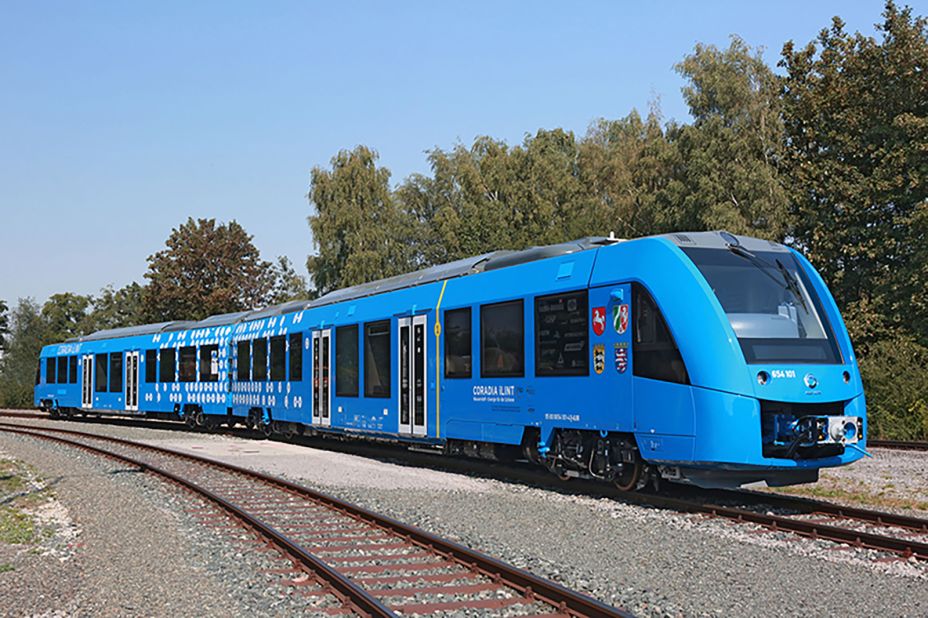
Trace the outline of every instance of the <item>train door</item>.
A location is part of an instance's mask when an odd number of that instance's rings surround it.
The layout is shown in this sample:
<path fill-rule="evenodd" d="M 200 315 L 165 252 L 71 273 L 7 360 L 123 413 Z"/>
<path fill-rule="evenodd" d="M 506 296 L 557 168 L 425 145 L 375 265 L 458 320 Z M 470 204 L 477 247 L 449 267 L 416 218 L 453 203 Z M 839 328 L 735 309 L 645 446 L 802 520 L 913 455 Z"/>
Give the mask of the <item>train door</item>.
<path fill-rule="evenodd" d="M 427 315 L 417 316 L 400 318 L 398 322 L 399 378 L 399 425 L 398 432 L 404 434 L 427 435 L 427 392 L 426 388 L 427 356 Z"/>
<path fill-rule="evenodd" d="M 91 408 L 93 403 L 93 380 L 94 362 L 93 355 L 82 355 L 81 390 L 82 395 L 81 402 L 82 408 L 87 409 Z"/>
<path fill-rule="evenodd" d="M 314 331 L 312 337 L 312 421 L 314 425 L 331 426 L 331 328 L 319 331 Z"/>
<path fill-rule="evenodd" d="M 610 423 L 617 431 L 634 431 L 634 418 L 632 372 L 632 299 L 631 286 L 626 283 L 590 289 L 589 301 L 592 334 L 590 345 L 592 353 L 592 375 L 595 379 L 592 383 L 604 401 L 614 402 L 609 418 Z"/>
<path fill-rule="evenodd" d="M 139 365 L 139 351 L 126 352 L 125 367 L 125 409 L 128 411 L 138 411 L 138 406 Z"/>

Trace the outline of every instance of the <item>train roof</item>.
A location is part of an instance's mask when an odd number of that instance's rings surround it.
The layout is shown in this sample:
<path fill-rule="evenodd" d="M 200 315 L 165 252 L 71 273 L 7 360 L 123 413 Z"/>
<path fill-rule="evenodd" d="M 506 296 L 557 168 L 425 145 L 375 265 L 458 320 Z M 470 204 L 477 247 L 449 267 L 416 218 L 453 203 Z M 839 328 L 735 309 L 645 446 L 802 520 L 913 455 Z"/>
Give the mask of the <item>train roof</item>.
<path fill-rule="evenodd" d="M 296 300 L 260 309 L 215 315 L 200 321 L 174 321 L 102 330 L 67 341 L 79 342 L 147 335 L 183 330 L 231 325 L 361 298 L 483 272 L 501 269 L 549 258 L 570 254 L 616 243 L 619 239 L 602 237 L 586 237 L 576 240 L 550 245 L 533 247 L 519 251 L 499 250 L 404 274 L 333 291 L 315 300 Z"/>

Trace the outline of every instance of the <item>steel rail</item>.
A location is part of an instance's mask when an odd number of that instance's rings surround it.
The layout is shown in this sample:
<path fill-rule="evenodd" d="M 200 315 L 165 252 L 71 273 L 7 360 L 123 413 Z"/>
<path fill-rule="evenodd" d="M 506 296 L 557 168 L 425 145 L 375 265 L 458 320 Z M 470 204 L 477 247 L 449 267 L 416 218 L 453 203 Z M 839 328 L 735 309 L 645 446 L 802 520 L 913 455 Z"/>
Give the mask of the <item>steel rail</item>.
<path fill-rule="evenodd" d="M 928 441 L 911 441 L 893 440 L 869 439 L 867 443 L 869 446 L 877 448 L 886 448 L 903 450 L 928 451 Z"/>
<path fill-rule="evenodd" d="M 333 569 L 319 558 L 308 552 L 283 534 L 243 509 L 190 480 L 175 474 L 158 466 L 124 455 L 73 440 L 48 434 L 48 432 L 75 433 L 57 429 L 12 427 L 5 423 L 0 425 L 0 431 L 30 436 L 57 442 L 121 461 L 163 477 L 220 506 L 249 527 L 254 529 L 300 563 L 308 567 L 331 587 L 335 596 L 362 616 L 386 618 L 395 618 L 396 614 L 367 592 Z"/>
<path fill-rule="evenodd" d="M 562 611 L 578 616 L 594 618 L 629 618 L 631 614 L 477 551 L 410 525 L 276 476 L 193 454 L 110 436 L 57 428 L 42 428 L 0 422 L 0 430 L 8 430 L 18 433 L 32 433 L 22 428 L 34 429 L 38 437 L 62 440 L 38 432 L 52 432 L 105 441 L 173 456 L 244 475 L 320 503 L 366 523 L 392 532 L 430 551 L 447 556 L 470 570 L 477 571 L 532 598 L 542 601 Z M 322 563 L 318 558 L 302 550 L 303 553 Z M 74 441 L 74 445 L 86 446 Z"/>

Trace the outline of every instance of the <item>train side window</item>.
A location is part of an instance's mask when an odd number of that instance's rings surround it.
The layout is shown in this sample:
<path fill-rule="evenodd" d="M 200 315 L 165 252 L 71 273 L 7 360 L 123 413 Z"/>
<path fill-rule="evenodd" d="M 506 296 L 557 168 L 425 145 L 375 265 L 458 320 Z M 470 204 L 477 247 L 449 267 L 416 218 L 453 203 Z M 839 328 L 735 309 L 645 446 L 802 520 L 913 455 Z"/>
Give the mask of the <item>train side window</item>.
<path fill-rule="evenodd" d="M 236 376 L 238 381 L 250 381 L 251 377 L 251 340 L 246 340 L 237 342 L 237 363 Z"/>
<path fill-rule="evenodd" d="M 72 384 L 77 383 L 78 364 L 77 360 L 77 356 L 69 356 L 69 369 L 68 382 Z"/>
<path fill-rule="evenodd" d="M 199 378 L 201 382 L 209 382 L 218 381 L 218 345 L 205 345 L 199 347 Z"/>
<path fill-rule="evenodd" d="M 109 392 L 121 392 L 123 389 L 123 352 L 114 352 L 110 354 L 109 365 Z"/>
<path fill-rule="evenodd" d="M 381 321 L 365 324 L 364 349 L 364 363 L 365 397 L 388 398 L 391 393 L 391 330 L 389 321 Z"/>
<path fill-rule="evenodd" d="M 176 376 L 176 348 L 165 348 L 160 351 L 159 374 L 159 381 L 163 383 L 171 383 L 175 382 Z"/>
<path fill-rule="evenodd" d="M 519 300 L 481 306 L 481 377 L 524 377 L 524 319 L 523 300 Z"/>
<path fill-rule="evenodd" d="M 145 383 L 153 383 L 157 382 L 158 373 L 157 372 L 157 350 L 150 349 L 152 350 L 146 350 L 145 355 Z"/>
<path fill-rule="evenodd" d="M 275 336 L 270 339 L 270 381 L 284 381 L 286 378 L 286 338 L 283 336 Z"/>
<path fill-rule="evenodd" d="M 460 309 L 448 310 L 444 312 L 445 354 L 445 378 L 472 378 L 472 312 L 470 307 Z"/>
<path fill-rule="evenodd" d="M 41 380 L 41 360 L 39 360 L 37 364 L 35 375 L 35 385 L 39 385 Z"/>
<path fill-rule="evenodd" d="M 359 393 L 359 329 L 358 325 L 341 326 L 336 329 L 335 387 L 337 396 L 357 397 Z"/>
<path fill-rule="evenodd" d="M 95 392 L 107 392 L 107 380 L 109 360 L 108 359 L 108 354 L 95 354 Z"/>
<path fill-rule="evenodd" d="M 267 380 L 268 374 L 267 369 L 268 341 L 265 337 L 253 340 L 253 366 L 252 377 L 254 381 L 263 381 Z"/>
<path fill-rule="evenodd" d="M 54 357 L 46 358 L 46 373 L 45 371 L 46 378 L 45 380 L 47 384 L 52 384 L 56 383 L 56 360 Z"/>
<path fill-rule="evenodd" d="M 57 357 L 57 373 L 56 377 L 57 383 L 62 384 L 67 384 L 67 367 L 68 357 Z"/>
<path fill-rule="evenodd" d="M 302 333 L 295 333 L 289 335 L 288 345 L 289 343 L 289 365 L 290 381 L 302 381 L 302 361 L 303 357 L 302 353 L 303 341 L 303 337 Z"/>
<path fill-rule="evenodd" d="M 635 283 L 632 290 L 634 298 L 632 319 L 634 333 L 632 355 L 633 374 L 636 376 L 689 385 L 688 375 L 678 348 L 654 299 L 644 286 Z"/>
<path fill-rule="evenodd" d="M 197 379 L 197 351 L 195 346 L 186 346 L 180 348 L 179 359 L 179 382 L 195 382 Z"/>
<path fill-rule="evenodd" d="M 540 376 L 589 376 L 589 338 L 587 301 L 587 291 L 582 291 L 535 298 L 535 375 Z"/>

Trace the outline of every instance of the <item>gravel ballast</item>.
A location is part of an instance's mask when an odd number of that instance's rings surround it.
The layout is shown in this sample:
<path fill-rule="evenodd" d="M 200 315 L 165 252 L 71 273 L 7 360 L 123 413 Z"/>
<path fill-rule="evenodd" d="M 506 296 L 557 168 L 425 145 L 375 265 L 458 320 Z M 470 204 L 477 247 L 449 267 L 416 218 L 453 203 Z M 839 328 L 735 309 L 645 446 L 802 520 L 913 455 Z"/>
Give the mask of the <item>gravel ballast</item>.
<path fill-rule="evenodd" d="M 928 616 L 928 568 L 922 563 L 878 559 L 886 556 L 736 524 L 624 504 L 611 499 L 565 493 L 502 481 L 401 465 L 352 455 L 275 442 L 158 430 L 56 422 L 56 426 L 141 439 L 281 475 L 460 542 L 644 616 L 761 616 L 784 615 L 846 616 Z M 918 474 L 918 462 L 896 467 L 889 461 L 879 466 L 879 474 Z M 896 453 L 880 450 L 877 458 L 894 457 Z M 876 483 L 894 483 L 882 477 Z"/>

